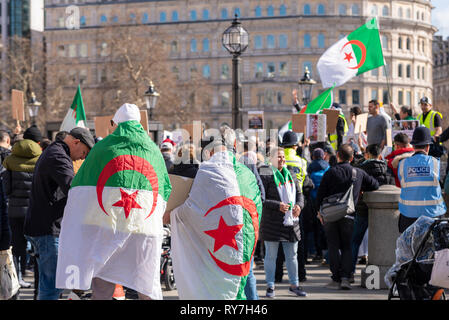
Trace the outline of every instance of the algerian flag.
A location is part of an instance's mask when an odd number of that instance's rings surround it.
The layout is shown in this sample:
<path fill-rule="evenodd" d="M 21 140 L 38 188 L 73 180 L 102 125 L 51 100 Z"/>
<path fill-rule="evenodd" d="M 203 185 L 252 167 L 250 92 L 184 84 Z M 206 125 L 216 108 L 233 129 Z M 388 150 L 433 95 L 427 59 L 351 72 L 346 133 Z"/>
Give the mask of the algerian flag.
<path fill-rule="evenodd" d="M 202 163 L 193 183 L 189 196 L 185 203 L 171 212 L 172 242 L 172 254 L 174 274 L 180 299 L 198 299 L 202 300 L 211 299 L 245 299 L 244 289 L 258 238 L 259 225 L 262 212 L 262 206 L 260 193 L 255 176 L 245 165 L 236 160 L 235 156 L 229 152 L 218 152 L 209 160 Z"/>
<path fill-rule="evenodd" d="M 79 84 L 74 99 L 60 127 L 60 131 L 65 131 L 69 132 L 76 127 L 80 127 L 87 128 L 86 121 L 86 116 L 83 103 L 80 86 Z"/>
<path fill-rule="evenodd" d="M 376 18 L 370 19 L 370 21 L 336 43 L 328 49 L 325 52 L 320 58 L 317 65 L 323 87 L 326 88 L 333 86 L 341 86 L 352 78 L 365 72 L 379 67 L 385 65 L 379 33 L 379 27 Z"/>
<path fill-rule="evenodd" d="M 110 282 L 129 287 L 154 299 L 163 299 L 160 284 L 160 258 L 163 233 L 162 217 L 166 207 L 167 200 L 171 192 L 171 186 L 164 160 L 157 146 L 151 139 L 136 119 L 119 123 L 117 129 L 94 146 L 73 180 L 64 213 L 59 241 L 56 287 L 60 288 L 89 290 L 93 277 L 98 277 Z"/>
<path fill-rule="evenodd" d="M 324 109 L 327 109 L 331 107 L 333 99 L 332 100 L 332 95 L 334 86 L 323 92 L 317 97 L 311 101 L 304 107 L 301 109 L 300 113 L 303 114 L 315 114 Z"/>

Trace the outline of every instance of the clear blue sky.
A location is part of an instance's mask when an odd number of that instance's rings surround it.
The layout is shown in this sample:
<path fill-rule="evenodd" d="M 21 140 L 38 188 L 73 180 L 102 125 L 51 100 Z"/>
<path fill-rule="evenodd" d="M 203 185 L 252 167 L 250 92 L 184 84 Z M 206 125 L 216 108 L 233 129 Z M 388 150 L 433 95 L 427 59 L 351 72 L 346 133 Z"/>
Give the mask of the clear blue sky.
<path fill-rule="evenodd" d="M 435 7 L 432 11 L 432 24 L 436 26 L 439 30 L 435 35 L 441 35 L 445 38 L 449 37 L 449 0 L 431 0 L 432 5 Z"/>

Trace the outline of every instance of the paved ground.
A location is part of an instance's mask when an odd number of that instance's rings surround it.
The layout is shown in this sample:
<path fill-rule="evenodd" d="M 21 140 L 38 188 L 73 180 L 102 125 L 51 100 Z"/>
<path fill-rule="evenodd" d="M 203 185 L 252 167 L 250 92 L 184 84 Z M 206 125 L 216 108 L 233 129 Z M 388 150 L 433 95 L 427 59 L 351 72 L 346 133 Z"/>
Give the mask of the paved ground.
<path fill-rule="evenodd" d="M 324 300 L 386 300 L 388 295 L 388 290 L 368 290 L 360 286 L 360 271 L 366 266 L 362 265 L 358 265 L 354 283 L 352 289 L 348 291 L 327 289 L 323 287 L 330 281 L 330 272 L 328 268 L 315 263 L 306 265 L 307 275 L 307 281 L 300 284 L 309 295 L 304 298 L 294 297 L 288 294 L 288 279 L 286 270 L 285 269 L 283 282 L 276 284 L 276 296 L 274 299 L 284 300 L 299 299 Z M 257 287 L 258 293 L 261 299 L 267 299 L 265 296 L 265 274 L 262 266 L 257 266 L 255 272 L 257 283 Z M 33 288 L 28 289 L 21 289 L 19 300 L 33 300 Z M 166 291 L 163 285 L 163 296 L 165 300 L 175 300 L 179 298 L 176 290 Z M 33 280 L 32 273 L 24 279 L 32 284 Z M 62 296 L 65 298 L 66 294 Z"/>

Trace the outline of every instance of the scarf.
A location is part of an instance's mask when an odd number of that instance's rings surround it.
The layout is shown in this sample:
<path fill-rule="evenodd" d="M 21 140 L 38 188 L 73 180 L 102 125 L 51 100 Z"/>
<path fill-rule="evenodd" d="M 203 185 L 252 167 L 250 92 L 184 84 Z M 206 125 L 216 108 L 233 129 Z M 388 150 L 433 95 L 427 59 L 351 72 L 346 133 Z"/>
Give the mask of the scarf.
<path fill-rule="evenodd" d="M 281 171 L 276 168 L 272 166 L 274 181 L 277 187 L 280 198 L 282 202 L 290 204 L 290 210 L 287 211 L 284 216 L 284 223 L 283 221 L 284 226 L 293 226 L 295 221 L 299 220 L 298 216 L 297 218 L 293 217 L 292 210 L 296 202 L 296 188 L 291 175 L 288 169 L 284 166 Z"/>

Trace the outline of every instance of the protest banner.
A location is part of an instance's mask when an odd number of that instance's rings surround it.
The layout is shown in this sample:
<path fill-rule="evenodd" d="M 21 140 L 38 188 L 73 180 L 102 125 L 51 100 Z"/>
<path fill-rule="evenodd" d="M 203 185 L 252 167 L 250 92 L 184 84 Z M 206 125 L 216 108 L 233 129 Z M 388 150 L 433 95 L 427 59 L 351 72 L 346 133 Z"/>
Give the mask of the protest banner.
<path fill-rule="evenodd" d="M 321 113 L 326 114 L 326 132 L 327 134 L 331 134 L 335 132 L 339 116 L 340 112 L 338 110 L 326 109 L 325 109 L 321 111 L 323 112 Z"/>
<path fill-rule="evenodd" d="M 366 130 L 368 117 L 368 113 L 363 113 L 365 114 L 360 114 L 356 116 L 356 121 L 354 127 L 354 134 L 359 134 L 357 133 L 365 132 Z"/>
<path fill-rule="evenodd" d="M 419 126 L 419 120 L 397 120 L 392 122 L 392 137 L 393 139 L 395 135 L 399 133 L 406 133 L 410 140 L 412 140 L 413 133 L 415 129 L 415 128 Z"/>
<path fill-rule="evenodd" d="M 291 119 L 292 126 L 291 128 L 293 132 L 300 133 L 306 133 L 307 121 L 307 114 L 292 114 L 292 121 Z"/>
<path fill-rule="evenodd" d="M 325 114 L 308 114 L 307 117 L 307 125 L 306 138 L 310 139 L 310 143 L 318 142 L 322 142 L 326 141 L 327 137 L 326 125 L 327 119 L 327 115 Z"/>
<path fill-rule="evenodd" d="M 149 132 L 148 121 L 148 114 L 147 110 L 140 110 L 141 117 L 141 121 L 140 122 L 142 125 L 145 131 L 146 132 L 148 133 Z"/>
<path fill-rule="evenodd" d="M 249 123 L 248 128 L 251 129 L 263 129 L 264 127 L 264 111 L 248 111 L 248 121 Z"/>
<path fill-rule="evenodd" d="M 24 102 L 24 95 L 23 91 L 13 89 L 11 93 L 11 98 L 12 118 L 19 121 L 25 121 Z"/>

